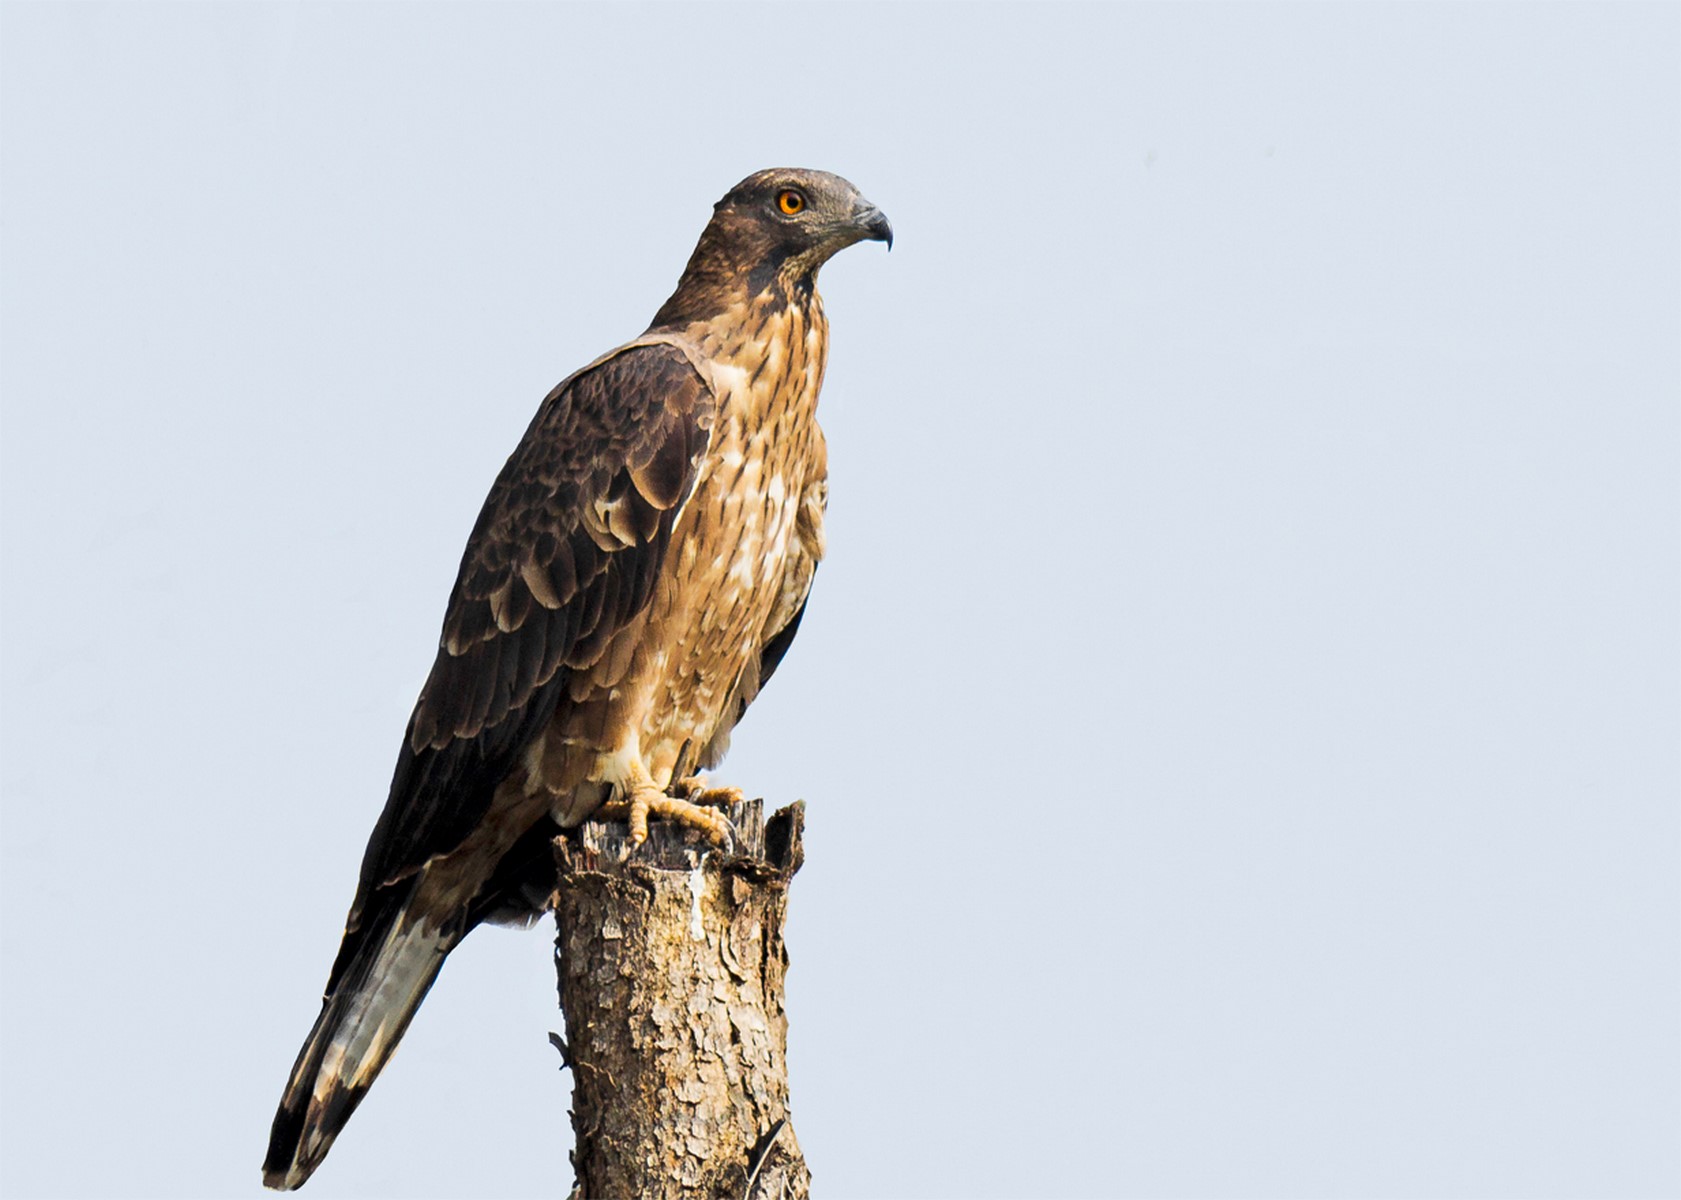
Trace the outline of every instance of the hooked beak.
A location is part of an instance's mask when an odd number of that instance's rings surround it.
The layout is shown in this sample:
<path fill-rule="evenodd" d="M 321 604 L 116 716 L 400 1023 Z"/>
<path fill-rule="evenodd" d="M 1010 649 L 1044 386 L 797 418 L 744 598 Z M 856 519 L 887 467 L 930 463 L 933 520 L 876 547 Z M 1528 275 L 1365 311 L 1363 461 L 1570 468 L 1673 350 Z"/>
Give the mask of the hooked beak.
<path fill-rule="evenodd" d="M 856 216 L 857 227 L 862 231 L 863 237 L 868 240 L 879 240 L 885 242 L 889 251 L 892 249 L 893 235 L 891 224 L 883 213 L 873 206 L 869 206 Z"/>

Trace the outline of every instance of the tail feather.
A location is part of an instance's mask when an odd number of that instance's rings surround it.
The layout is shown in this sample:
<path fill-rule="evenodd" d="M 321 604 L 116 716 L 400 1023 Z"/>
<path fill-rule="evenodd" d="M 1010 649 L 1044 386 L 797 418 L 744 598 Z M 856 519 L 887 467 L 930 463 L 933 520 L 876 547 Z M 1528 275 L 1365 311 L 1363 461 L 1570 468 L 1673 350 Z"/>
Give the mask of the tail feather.
<path fill-rule="evenodd" d="M 411 924 L 399 908 L 382 936 L 366 937 L 345 970 L 335 970 L 336 981 L 298 1058 L 273 1123 L 263 1174 L 266 1187 L 295 1190 L 310 1177 L 394 1050 L 457 939 L 421 920 Z"/>

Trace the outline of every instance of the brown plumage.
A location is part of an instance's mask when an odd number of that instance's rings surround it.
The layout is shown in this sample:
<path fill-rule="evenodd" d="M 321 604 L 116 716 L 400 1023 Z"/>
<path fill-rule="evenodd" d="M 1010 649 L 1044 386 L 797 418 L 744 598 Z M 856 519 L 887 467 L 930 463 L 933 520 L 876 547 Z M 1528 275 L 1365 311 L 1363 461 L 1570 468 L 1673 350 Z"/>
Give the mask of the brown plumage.
<path fill-rule="evenodd" d="M 680 769 L 717 763 L 734 726 L 775 668 L 797 628 L 822 548 L 827 454 L 814 415 L 827 352 L 827 326 L 815 284 L 820 265 L 859 239 L 892 240 L 888 221 L 844 179 L 817 171 L 777 169 L 751 175 L 720 200 L 675 290 L 646 333 L 565 379 L 546 399 L 494 485 L 466 546 L 432 670 L 410 720 L 386 804 L 372 834 L 321 1014 L 299 1056 L 274 1122 L 263 1178 L 268 1187 L 298 1188 L 315 1169 L 394 1048 L 450 950 L 481 920 L 531 920 L 552 892 L 551 837 L 605 808 L 643 829 L 650 813 L 693 822 L 719 838 L 726 830 L 716 812 L 666 795 Z"/>

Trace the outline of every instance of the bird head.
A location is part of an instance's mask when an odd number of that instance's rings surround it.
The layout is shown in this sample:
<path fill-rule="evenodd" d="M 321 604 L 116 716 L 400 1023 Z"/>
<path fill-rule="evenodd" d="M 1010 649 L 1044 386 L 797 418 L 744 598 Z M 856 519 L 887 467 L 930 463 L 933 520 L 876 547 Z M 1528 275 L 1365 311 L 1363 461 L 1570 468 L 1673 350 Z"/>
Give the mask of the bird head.
<path fill-rule="evenodd" d="M 846 179 L 828 172 L 795 168 L 772 168 L 749 175 L 719 200 L 675 293 L 655 319 L 656 326 L 703 318 L 730 304 L 775 290 L 785 299 L 812 293 L 818 269 L 834 254 L 862 240 L 883 240 L 891 249 L 893 234 L 889 220 Z"/>
<path fill-rule="evenodd" d="M 838 251 L 863 240 L 881 240 L 892 246 L 892 228 L 886 217 L 847 180 L 828 172 L 791 168 L 775 168 L 754 173 L 738 184 L 716 204 L 713 225 L 726 227 L 746 251 L 798 261 L 805 269 L 814 269 Z"/>

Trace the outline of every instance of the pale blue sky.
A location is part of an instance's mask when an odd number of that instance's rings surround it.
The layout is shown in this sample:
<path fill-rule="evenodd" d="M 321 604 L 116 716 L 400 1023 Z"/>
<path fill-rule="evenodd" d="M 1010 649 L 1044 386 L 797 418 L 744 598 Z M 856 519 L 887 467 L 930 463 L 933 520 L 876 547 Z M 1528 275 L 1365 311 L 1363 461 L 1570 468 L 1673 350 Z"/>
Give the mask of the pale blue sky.
<path fill-rule="evenodd" d="M 896 246 L 852 249 L 823 272 L 834 342 L 822 412 L 833 466 L 829 550 L 798 644 L 738 734 L 723 779 L 810 808 L 809 861 L 794 890 L 789 994 L 795 1123 L 823 1196 L 1656 1197 L 1681 1193 L 1681 751 L 1677 451 L 1681 444 L 1681 10 L 1672 5 L 817 7 L 11 4 L 0 12 L 5 798 L 0 1190 L 9 1196 L 255 1196 L 269 1118 L 317 1000 L 464 539 L 493 475 L 552 383 L 647 324 L 720 194 L 751 169 L 789 163 L 844 173 L 894 219 Z M 394 1060 L 306 1196 L 561 1195 L 571 1080 L 557 1070 L 549 933 L 482 930 L 454 956 Z"/>

